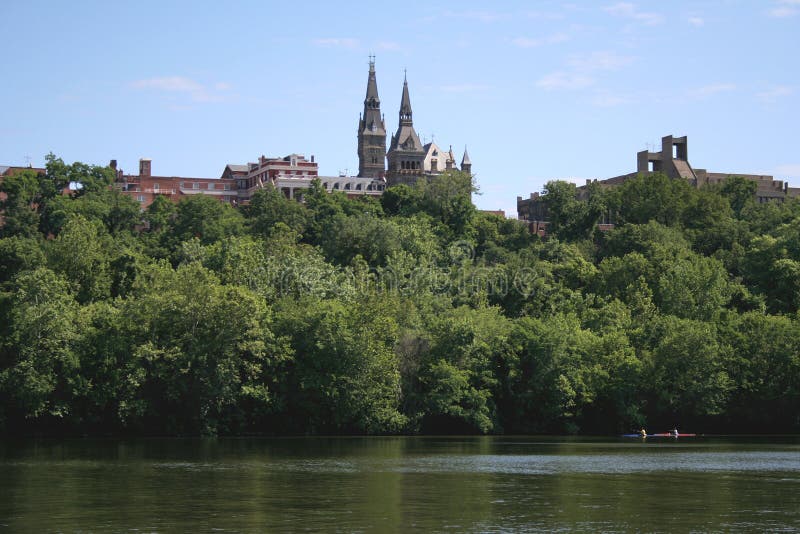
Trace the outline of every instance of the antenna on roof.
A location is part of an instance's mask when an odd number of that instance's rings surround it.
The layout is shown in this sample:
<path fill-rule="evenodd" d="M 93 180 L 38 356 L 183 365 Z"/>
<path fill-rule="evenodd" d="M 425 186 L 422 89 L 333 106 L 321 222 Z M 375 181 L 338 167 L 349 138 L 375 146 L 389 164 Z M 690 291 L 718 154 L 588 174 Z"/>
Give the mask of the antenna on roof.
<path fill-rule="evenodd" d="M 32 168 L 31 161 L 31 157 L 29 156 L 25 156 L 25 158 L 26 164 L 28 168 Z"/>

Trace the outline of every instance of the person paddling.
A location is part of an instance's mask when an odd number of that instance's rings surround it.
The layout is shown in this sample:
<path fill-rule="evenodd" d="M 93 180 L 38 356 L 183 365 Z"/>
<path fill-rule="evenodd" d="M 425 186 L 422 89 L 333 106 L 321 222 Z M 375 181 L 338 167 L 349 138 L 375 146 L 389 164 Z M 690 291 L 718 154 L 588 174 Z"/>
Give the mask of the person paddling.
<path fill-rule="evenodd" d="M 672 428 L 674 429 L 670 431 L 671 436 L 676 438 L 679 437 L 679 433 L 677 428 Z"/>
<path fill-rule="evenodd" d="M 647 433 L 645 429 L 643 428 L 642 428 L 639 433 L 643 438 L 647 437 Z"/>

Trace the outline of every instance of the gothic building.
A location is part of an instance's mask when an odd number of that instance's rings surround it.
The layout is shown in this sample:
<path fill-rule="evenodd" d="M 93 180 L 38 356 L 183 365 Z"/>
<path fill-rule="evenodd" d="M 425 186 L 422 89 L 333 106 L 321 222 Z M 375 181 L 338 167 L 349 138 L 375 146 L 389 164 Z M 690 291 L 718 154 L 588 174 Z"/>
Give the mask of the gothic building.
<path fill-rule="evenodd" d="M 383 178 L 385 173 L 386 133 L 384 120 L 381 113 L 374 64 L 374 57 L 370 57 L 369 73 L 363 113 L 359 119 L 358 139 L 359 177 Z"/>
<path fill-rule="evenodd" d="M 445 152 L 434 143 L 423 144 L 414 128 L 407 77 L 404 77 L 404 81 L 400 106 L 398 130 L 392 136 L 388 152 L 386 152 L 386 134 L 385 123 L 380 109 L 375 72 L 374 57 L 370 57 L 369 74 L 363 114 L 359 117 L 358 144 L 359 166 L 359 176 L 384 178 L 389 186 L 399 184 L 412 184 L 422 177 L 430 178 L 450 170 L 458 170 L 452 148 Z M 471 173 L 471 162 L 465 148 L 461 164 L 461 171 Z"/>

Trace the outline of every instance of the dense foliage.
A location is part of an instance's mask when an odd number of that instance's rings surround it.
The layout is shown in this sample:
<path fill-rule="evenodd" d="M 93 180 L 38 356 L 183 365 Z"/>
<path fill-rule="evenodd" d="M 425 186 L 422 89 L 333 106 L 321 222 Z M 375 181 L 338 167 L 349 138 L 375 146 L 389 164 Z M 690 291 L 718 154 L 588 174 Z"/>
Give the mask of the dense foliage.
<path fill-rule="evenodd" d="M 45 175 L 22 171 L 1 183 L 3 224 L 0 228 L 0 431 L 4 433 L 160 434 L 173 435 L 267 433 L 550 433 L 571 432 L 614 433 L 646 425 L 659 430 L 674 425 L 700 432 L 797 432 L 800 428 L 800 203 L 756 204 L 750 182 L 734 177 L 715 189 L 699 189 L 664 176 L 639 177 L 611 190 L 593 185 L 581 201 L 570 184 L 550 182 L 545 197 L 553 222 L 547 240 L 529 234 L 523 223 L 478 212 L 471 202 L 471 177 L 453 171 L 430 183 L 390 188 L 380 199 L 328 194 L 317 183 L 298 204 L 272 189 L 258 190 L 251 202 L 238 210 L 204 195 L 188 196 L 176 205 L 160 197 L 146 210 L 113 188 L 111 170 L 78 163 L 69 165 L 50 155 Z M 599 233 L 596 222 L 611 213 L 617 221 L 615 230 Z M 69 194 L 61 193 L 70 182 L 83 184 Z"/>

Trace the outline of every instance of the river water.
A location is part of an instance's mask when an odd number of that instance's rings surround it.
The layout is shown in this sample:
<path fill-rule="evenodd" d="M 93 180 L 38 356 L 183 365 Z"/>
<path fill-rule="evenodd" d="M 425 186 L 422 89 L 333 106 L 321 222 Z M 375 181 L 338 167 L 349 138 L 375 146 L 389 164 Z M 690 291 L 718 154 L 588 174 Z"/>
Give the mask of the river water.
<path fill-rule="evenodd" d="M 522 532 L 543 531 L 616 532 L 800 531 L 800 438 L 723 439 L 719 438 L 653 439 L 596 439 L 513 437 L 380 437 L 358 438 L 72 440 L 0 441 L 0 532 L 266 532 L 309 531 L 350 532 Z"/>

